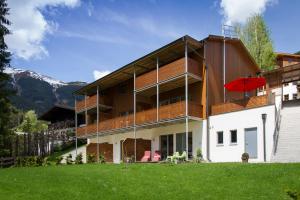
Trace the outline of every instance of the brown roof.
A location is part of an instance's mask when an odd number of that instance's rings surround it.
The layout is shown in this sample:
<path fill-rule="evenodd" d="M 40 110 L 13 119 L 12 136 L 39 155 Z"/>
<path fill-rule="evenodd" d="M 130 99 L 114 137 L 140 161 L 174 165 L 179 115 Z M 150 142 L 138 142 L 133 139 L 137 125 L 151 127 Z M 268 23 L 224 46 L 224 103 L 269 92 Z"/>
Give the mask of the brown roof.
<path fill-rule="evenodd" d="M 276 53 L 277 58 L 282 57 L 287 57 L 300 58 L 300 55 L 287 53 L 277 52 L 279 53 Z"/>
<path fill-rule="evenodd" d="M 132 78 L 135 70 L 137 76 L 146 72 L 152 69 L 156 69 L 156 59 L 159 58 L 160 65 L 167 64 L 184 56 L 185 43 L 187 43 L 189 47 L 189 51 L 197 50 L 203 47 L 205 40 L 224 40 L 223 36 L 210 35 L 206 38 L 200 41 L 197 40 L 187 35 L 182 37 L 154 51 L 126 65 L 99 79 L 89 84 L 74 92 L 74 93 L 79 95 L 90 94 L 94 93 L 97 86 L 99 86 L 99 89 L 102 90 L 125 81 Z M 226 41 L 235 42 L 243 48 L 253 62 L 253 65 L 257 70 L 258 73 L 260 70 L 258 66 L 244 45 L 239 39 L 230 38 L 226 38 L 225 37 Z"/>

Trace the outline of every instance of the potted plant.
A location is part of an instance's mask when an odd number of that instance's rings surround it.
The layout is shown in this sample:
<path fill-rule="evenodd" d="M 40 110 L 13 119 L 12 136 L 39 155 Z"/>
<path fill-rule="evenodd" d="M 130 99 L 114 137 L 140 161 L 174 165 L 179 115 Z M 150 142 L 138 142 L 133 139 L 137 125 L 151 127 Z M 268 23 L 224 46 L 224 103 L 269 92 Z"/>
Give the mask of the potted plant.
<path fill-rule="evenodd" d="M 243 163 L 248 163 L 249 158 L 249 154 L 245 152 L 246 153 L 243 153 L 241 158 Z"/>

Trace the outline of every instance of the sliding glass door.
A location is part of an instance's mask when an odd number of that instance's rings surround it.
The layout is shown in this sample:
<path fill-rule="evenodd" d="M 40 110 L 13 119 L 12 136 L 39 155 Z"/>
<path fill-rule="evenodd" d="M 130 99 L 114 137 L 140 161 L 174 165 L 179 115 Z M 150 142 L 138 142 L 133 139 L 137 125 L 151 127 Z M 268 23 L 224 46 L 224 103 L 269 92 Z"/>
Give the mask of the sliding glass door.
<path fill-rule="evenodd" d="M 176 152 L 179 152 L 181 155 L 183 151 L 186 151 L 186 133 L 177 133 L 176 136 Z M 188 157 L 191 158 L 192 158 L 192 132 L 189 132 L 188 135 Z"/>
<path fill-rule="evenodd" d="M 173 155 L 173 135 L 161 135 L 160 138 L 160 148 L 162 159 L 163 160 L 167 158 L 167 156 Z"/>

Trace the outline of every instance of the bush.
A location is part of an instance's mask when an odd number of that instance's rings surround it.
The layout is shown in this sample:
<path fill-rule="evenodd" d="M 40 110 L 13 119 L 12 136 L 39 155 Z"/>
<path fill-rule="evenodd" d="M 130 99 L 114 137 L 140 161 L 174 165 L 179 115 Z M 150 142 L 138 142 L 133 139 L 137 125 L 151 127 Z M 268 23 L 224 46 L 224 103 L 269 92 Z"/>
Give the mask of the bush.
<path fill-rule="evenodd" d="M 35 156 L 36 164 L 35 162 L 36 166 L 42 166 L 43 164 L 44 158 L 41 156 L 37 156 L 36 158 Z"/>
<path fill-rule="evenodd" d="M 56 165 L 60 165 L 62 160 L 63 160 L 63 157 L 62 156 L 58 156 L 57 158 L 56 156 Z"/>
<path fill-rule="evenodd" d="M 193 160 L 195 163 L 200 163 L 201 162 L 203 158 L 201 149 L 199 147 L 196 152 L 196 155 Z"/>
<path fill-rule="evenodd" d="M 286 190 L 287 195 L 291 198 L 291 199 L 296 200 L 300 199 L 300 192 L 296 192 L 298 191 L 287 189 L 289 190 Z"/>
<path fill-rule="evenodd" d="M 100 164 L 104 164 L 106 162 L 105 159 L 104 155 L 100 154 L 99 157 L 99 162 Z"/>
<path fill-rule="evenodd" d="M 247 153 L 243 153 L 241 158 L 242 160 L 242 162 L 247 163 L 248 163 L 249 158 L 249 154 Z"/>
<path fill-rule="evenodd" d="M 88 154 L 87 157 L 87 163 L 95 163 L 96 162 L 96 158 L 95 154 Z"/>
<path fill-rule="evenodd" d="M 83 164 L 83 160 L 82 153 L 80 153 L 76 156 L 75 160 L 75 164 Z"/>
<path fill-rule="evenodd" d="M 66 158 L 66 164 L 69 165 L 73 164 L 72 155 L 73 154 L 69 154 Z"/>
<path fill-rule="evenodd" d="M 48 157 L 44 157 L 43 160 L 42 166 L 50 166 L 51 164 L 48 159 Z"/>

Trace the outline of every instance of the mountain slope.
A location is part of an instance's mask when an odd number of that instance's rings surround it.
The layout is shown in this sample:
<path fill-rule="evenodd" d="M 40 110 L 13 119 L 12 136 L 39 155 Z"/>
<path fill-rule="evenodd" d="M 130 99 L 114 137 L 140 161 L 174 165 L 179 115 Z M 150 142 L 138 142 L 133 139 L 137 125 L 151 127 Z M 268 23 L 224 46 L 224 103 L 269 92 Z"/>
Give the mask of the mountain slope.
<path fill-rule="evenodd" d="M 13 68 L 5 68 L 5 73 L 10 74 L 11 78 L 10 83 L 9 81 L 8 86 L 16 91 L 16 95 L 11 98 L 12 103 L 18 108 L 26 111 L 27 110 L 31 109 L 35 110 L 39 115 L 51 108 L 55 104 L 65 104 L 70 106 L 74 106 L 74 98 L 72 94 L 73 92 L 86 84 L 82 82 L 75 82 L 67 83 L 51 78 L 52 77 L 42 75 L 32 71 Z"/>

